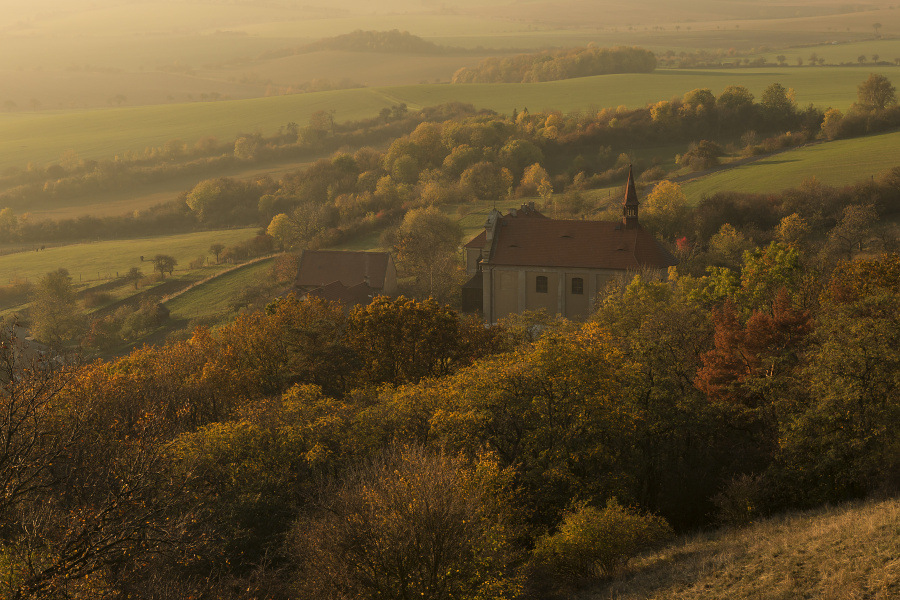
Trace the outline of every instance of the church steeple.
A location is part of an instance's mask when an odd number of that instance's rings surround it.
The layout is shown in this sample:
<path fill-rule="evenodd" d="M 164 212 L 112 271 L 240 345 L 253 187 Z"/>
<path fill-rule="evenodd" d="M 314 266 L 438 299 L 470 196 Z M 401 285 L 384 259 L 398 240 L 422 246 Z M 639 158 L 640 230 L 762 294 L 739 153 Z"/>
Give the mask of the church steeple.
<path fill-rule="evenodd" d="M 623 223 L 626 229 L 635 229 L 639 227 L 638 222 L 638 209 L 639 205 L 633 175 L 633 169 L 629 165 L 629 173 L 623 205 Z"/>

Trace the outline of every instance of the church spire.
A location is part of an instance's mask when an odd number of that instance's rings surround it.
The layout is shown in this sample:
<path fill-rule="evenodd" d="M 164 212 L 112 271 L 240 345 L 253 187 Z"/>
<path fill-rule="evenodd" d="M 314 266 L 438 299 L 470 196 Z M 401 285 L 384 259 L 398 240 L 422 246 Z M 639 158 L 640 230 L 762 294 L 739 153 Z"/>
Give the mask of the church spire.
<path fill-rule="evenodd" d="M 629 173 L 623 205 L 623 223 L 626 229 L 633 229 L 638 228 L 638 209 L 639 205 L 633 175 L 633 169 L 629 165 Z"/>

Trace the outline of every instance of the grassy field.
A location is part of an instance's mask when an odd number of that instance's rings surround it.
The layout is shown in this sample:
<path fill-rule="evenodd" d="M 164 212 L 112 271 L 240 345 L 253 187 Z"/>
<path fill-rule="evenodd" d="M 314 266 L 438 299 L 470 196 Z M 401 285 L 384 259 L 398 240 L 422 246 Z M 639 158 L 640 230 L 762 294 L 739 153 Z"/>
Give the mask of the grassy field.
<path fill-rule="evenodd" d="M 85 159 L 111 158 L 127 151 L 142 151 L 147 147 L 163 146 L 167 140 L 178 139 L 190 143 L 207 136 L 214 136 L 222 140 L 233 140 L 240 133 L 262 132 L 270 134 L 289 122 L 306 123 L 313 112 L 320 110 L 335 110 L 338 120 L 350 120 L 373 116 L 395 102 L 377 90 L 359 89 L 248 100 L 193 103 L 74 112 L 4 113 L 0 118 L 0 170 L 10 166 L 24 167 L 26 163 L 48 164 L 57 162 L 64 151 L 72 149 Z"/>
<path fill-rule="evenodd" d="M 264 276 L 272 266 L 274 259 L 268 259 L 229 272 L 219 276 L 209 282 L 201 284 L 165 303 L 171 312 L 171 318 L 179 320 L 194 320 L 201 319 L 205 321 L 212 319 L 228 317 L 233 313 L 232 305 L 235 299 L 243 289 L 254 284 L 259 278 Z"/>
<path fill-rule="evenodd" d="M 683 189 L 690 202 L 695 204 L 703 196 L 722 191 L 736 191 L 756 193 L 775 192 L 800 185 L 804 179 L 815 177 L 821 183 L 833 186 L 847 185 L 876 176 L 881 172 L 900 165 L 900 159 L 896 151 L 900 144 L 900 131 L 861 138 L 843 140 L 813 145 L 773 155 L 748 164 L 714 173 L 684 184 Z"/>
<path fill-rule="evenodd" d="M 725 529 L 691 537 L 633 563 L 632 575 L 569 596 L 581 600 L 719 600 L 767 600 L 805 598 L 840 600 L 856 598 L 887 599 L 900 597 L 900 501 L 894 500 L 860 503 L 765 519 L 743 530 Z"/>
<path fill-rule="evenodd" d="M 808 47 L 783 49 L 776 52 L 767 52 L 759 55 L 766 57 L 768 61 L 775 62 L 778 55 L 786 56 L 786 63 L 790 65 L 796 65 L 798 57 L 803 59 L 805 65 L 809 66 L 809 58 L 814 52 L 818 58 L 824 59 L 826 64 L 835 64 L 846 63 L 859 64 L 858 58 L 863 55 L 871 68 L 875 68 L 872 58 L 876 53 L 879 57 L 879 63 L 885 61 L 896 64 L 895 59 L 900 57 L 900 39 L 872 39 L 863 41 L 844 43 L 828 43 Z M 884 73 L 890 76 L 890 70 Z M 900 72 L 899 67 L 896 72 Z"/>
<path fill-rule="evenodd" d="M 722 70 L 675 70 L 636 75 L 613 75 L 535 84 L 420 85 L 346 90 L 258 99 L 136 107 L 74 112 L 0 113 L 0 170 L 12 166 L 24 167 L 27 163 L 48 164 L 58 161 L 63 152 L 72 149 L 83 158 L 109 158 L 127 151 L 140 151 L 149 146 L 161 146 L 168 140 L 179 139 L 189 143 L 210 135 L 229 141 L 242 132 L 272 133 L 289 122 L 305 124 L 315 110 L 333 110 L 339 122 L 374 116 L 383 108 L 403 102 L 414 109 L 452 101 L 465 102 L 504 113 L 527 107 L 533 112 L 548 109 L 569 112 L 616 106 L 638 107 L 663 99 L 680 96 L 692 89 L 706 87 L 718 94 L 728 85 L 745 85 L 757 96 L 774 81 L 795 90 L 797 103 L 846 108 L 856 99 L 857 85 L 868 77 L 871 67 L 825 67 Z M 886 68 L 887 75 L 896 77 L 893 68 Z"/>
<path fill-rule="evenodd" d="M 131 187 L 127 189 L 88 196 L 80 196 L 56 199 L 51 206 L 29 211 L 32 217 L 38 219 L 71 219 L 86 215 L 98 217 L 118 216 L 176 200 L 181 194 L 190 190 L 202 180 L 218 177 L 228 177 L 238 179 L 248 179 L 267 176 L 277 179 L 286 174 L 307 167 L 310 163 L 289 161 L 239 169 L 173 178 L 157 183 Z"/>
<path fill-rule="evenodd" d="M 131 267 L 138 267 L 148 276 L 152 271 L 151 258 L 157 254 L 167 254 L 175 257 L 179 264 L 178 269 L 187 268 L 188 264 L 200 256 L 209 256 L 208 249 L 211 244 L 218 242 L 228 246 L 253 237 L 256 232 L 255 228 L 213 231 L 148 238 L 87 243 L 48 248 L 42 251 L 28 251 L 0 256 L 0 284 L 4 285 L 18 281 L 36 281 L 48 272 L 61 268 L 67 269 L 77 285 L 123 276 Z M 145 261 L 141 263 L 140 256 L 145 256 Z"/>

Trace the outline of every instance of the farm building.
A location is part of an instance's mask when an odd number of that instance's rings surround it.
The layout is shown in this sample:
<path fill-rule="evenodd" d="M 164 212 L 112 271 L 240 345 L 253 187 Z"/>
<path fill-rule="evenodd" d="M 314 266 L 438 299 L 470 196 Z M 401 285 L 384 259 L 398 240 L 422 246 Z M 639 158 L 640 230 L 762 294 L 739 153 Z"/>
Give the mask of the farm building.
<path fill-rule="evenodd" d="M 390 253 L 380 252 L 327 251 L 305 250 L 301 257 L 295 286 L 302 296 L 312 296 L 343 303 L 347 308 L 361 304 L 369 304 L 376 295 L 394 296 L 397 292 L 397 271 Z"/>

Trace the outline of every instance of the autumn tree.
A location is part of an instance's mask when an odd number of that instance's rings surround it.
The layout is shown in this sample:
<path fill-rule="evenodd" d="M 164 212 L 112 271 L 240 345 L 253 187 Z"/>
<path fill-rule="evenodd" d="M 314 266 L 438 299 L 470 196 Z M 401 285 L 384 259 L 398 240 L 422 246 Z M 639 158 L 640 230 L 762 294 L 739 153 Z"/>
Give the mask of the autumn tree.
<path fill-rule="evenodd" d="M 461 236 L 460 226 L 434 207 L 427 207 L 408 211 L 399 227 L 388 235 L 387 240 L 393 249 L 401 273 L 415 278 L 415 287 L 421 296 L 431 296 L 447 301 L 454 293 L 457 276 L 460 270 L 457 257 Z"/>
<path fill-rule="evenodd" d="M 220 263 L 219 262 L 219 257 L 221 253 L 225 250 L 225 245 L 217 242 L 212 244 L 209 248 L 209 253 L 215 255 L 216 264 Z"/>
<path fill-rule="evenodd" d="M 483 200 L 498 199 L 507 193 L 513 182 L 511 174 L 507 175 L 499 166 L 487 161 L 481 161 L 467 168 L 460 176 L 460 185 L 474 197 Z"/>
<path fill-rule="evenodd" d="M 274 238 L 279 247 L 284 250 L 290 250 L 298 240 L 297 229 L 290 216 L 284 213 L 281 213 L 274 216 L 266 229 L 266 233 Z"/>
<path fill-rule="evenodd" d="M 841 219 L 828 234 L 826 243 L 825 252 L 841 258 L 851 259 L 857 253 L 862 251 L 871 238 L 874 225 L 878 222 L 878 216 L 873 205 L 849 205 L 844 208 Z"/>
<path fill-rule="evenodd" d="M 719 157 L 724 153 L 720 146 L 714 142 L 707 140 L 701 140 L 682 155 L 679 161 L 680 166 L 686 166 L 695 171 L 697 171 L 709 169 L 719 164 Z"/>
<path fill-rule="evenodd" d="M 868 111 L 882 111 L 887 107 L 896 104 L 897 100 L 896 89 L 887 77 L 883 75 L 872 73 L 867 80 L 858 85 L 858 106 Z"/>
<path fill-rule="evenodd" d="M 190 493 L 200 499 L 200 505 L 189 531 L 198 539 L 202 555 L 193 560 L 194 566 L 214 572 L 224 564 L 235 574 L 247 574 L 261 561 L 281 554 L 283 541 L 301 510 L 308 509 L 318 495 L 323 475 L 343 468 L 354 453 L 349 428 L 355 413 L 346 403 L 326 397 L 315 385 L 297 385 L 275 397 L 246 404 L 240 419 L 220 422 L 181 435 L 173 442 L 173 455 L 178 470 L 192 472 L 196 475 L 190 480 Z"/>
<path fill-rule="evenodd" d="M 810 228 L 806 220 L 797 213 L 792 214 L 782 218 L 776 230 L 776 234 L 779 241 L 784 244 L 797 247 L 803 247 L 803 243 L 810 232 Z"/>
<path fill-rule="evenodd" d="M 653 515 L 644 515 L 622 506 L 614 499 L 610 499 L 603 510 L 580 502 L 566 512 L 558 530 L 551 534 L 546 534 L 537 540 L 534 555 L 537 561 L 562 574 L 578 577 L 596 578 L 613 577 L 621 571 L 632 557 L 643 551 L 668 541 L 673 535 L 672 529 L 665 520 Z"/>
<path fill-rule="evenodd" d="M 135 584 L 128 577 L 164 549 L 172 550 L 178 544 L 182 513 L 175 509 L 183 480 L 168 473 L 163 451 L 170 431 L 156 411 L 141 411 L 140 416 L 120 412 L 112 419 L 104 399 L 128 395 L 129 389 L 116 385 L 107 371 L 102 387 L 93 386 L 83 367 L 63 367 L 48 363 L 27 365 L 0 392 L 5 417 L 0 433 L 0 508 L 4 521 L 2 533 L 4 556 L 0 570 L 0 592 L 7 598 L 59 598 L 91 581 L 101 589 L 120 589 Z M 12 369 L 7 345 L 0 349 L 0 370 Z M 110 397 L 100 391 L 104 388 L 116 388 Z"/>
<path fill-rule="evenodd" d="M 771 404 L 776 398 L 785 393 L 787 379 L 799 362 L 797 351 L 805 344 L 813 326 L 810 314 L 806 311 L 795 310 L 791 305 L 791 299 L 786 289 L 782 288 L 771 305 L 770 311 L 754 311 L 746 322 L 742 322 L 733 303 L 729 302 L 714 312 L 715 332 L 715 348 L 703 355 L 703 367 L 697 372 L 696 385 L 714 401 L 737 403 L 753 408 Z"/>
<path fill-rule="evenodd" d="M 446 375 L 465 360 L 461 355 L 460 318 L 455 311 L 431 298 L 420 302 L 403 296 L 394 299 L 379 295 L 368 306 L 357 306 L 351 312 L 347 326 L 346 343 L 355 350 L 361 361 L 361 378 L 373 384 L 415 382 L 423 378 Z"/>
<path fill-rule="evenodd" d="M 35 289 L 30 310 L 31 326 L 36 337 L 55 347 L 60 346 L 63 342 L 74 338 L 79 334 L 82 325 L 76 301 L 76 294 L 69 272 L 65 269 L 61 268 L 56 271 L 48 273 L 39 281 Z"/>
<path fill-rule="evenodd" d="M 215 381 L 217 386 L 233 396 L 252 397 L 282 392 L 293 384 L 318 384 L 330 393 L 337 394 L 345 392 L 356 368 L 343 337 L 345 318 L 343 310 L 339 304 L 315 298 L 300 300 L 291 295 L 269 303 L 265 312 L 241 314 L 230 324 L 219 329 L 215 336 L 207 332 L 196 332 L 193 339 L 204 349 L 209 362 L 204 368 L 204 380 Z"/>
<path fill-rule="evenodd" d="M 788 124 L 795 113 L 794 93 L 792 89 L 787 89 L 778 83 L 773 83 L 764 90 L 760 98 L 760 105 L 766 116 L 774 125 L 783 126 Z"/>
<path fill-rule="evenodd" d="M 641 209 L 641 215 L 651 229 L 658 231 L 666 239 L 672 239 L 680 230 L 686 215 L 687 205 L 687 200 L 679 184 L 664 179 L 656 185 L 643 201 Z"/>
<path fill-rule="evenodd" d="M 517 556 L 502 497 L 502 471 L 484 459 L 475 468 L 445 454 L 434 454 L 420 447 L 394 448 L 350 472 L 322 502 L 324 510 L 298 522 L 294 531 L 292 549 L 300 566 L 295 582 L 308 597 L 419 598 L 430 600 L 493 598 L 518 598 L 522 581 L 513 564 Z"/>
<path fill-rule="evenodd" d="M 638 492 L 622 479 L 624 463 L 634 456 L 625 448 L 632 447 L 636 416 L 627 389 L 632 381 L 629 362 L 614 345 L 608 333 L 592 322 L 581 327 L 570 324 L 566 328 L 545 334 L 532 345 L 524 346 L 513 352 L 485 358 L 437 385 L 426 386 L 419 394 L 436 399 L 441 409 L 431 421 L 430 436 L 445 448 L 470 454 L 483 447 L 496 454 L 502 467 L 512 467 L 522 487 L 522 504 L 533 522 L 548 525 L 555 523 L 567 501 L 574 496 L 599 499 L 616 488 L 626 487 L 636 496 Z M 622 463 L 615 457 L 629 455 Z M 607 473 L 604 478 L 596 478 L 598 472 Z"/>
<path fill-rule="evenodd" d="M 139 267 L 131 267 L 125 276 L 126 281 L 131 282 L 134 286 L 135 290 L 137 290 L 140 282 L 143 277 L 143 273 Z"/>
<path fill-rule="evenodd" d="M 790 500 L 796 505 L 808 505 L 857 497 L 876 489 L 892 488 L 897 485 L 898 459 L 895 430 L 900 418 L 900 405 L 897 400 L 900 389 L 900 368 L 896 351 L 900 329 L 900 298 L 897 293 L 900 269 L 894 256 L 870 261 L 864 260 L 841 264 L 836 270 L 818 318 L 818 324 L 802 374 L 809 400 L 799 406 L 780 440 L 778 460 L 772 474 L 791 493 Z"/>
<path fill-rule="evenodd" d="M 166 273 L 172 275 L 175 267 L 178 264 L 176 259 L 170 255 L 160 254 L 154 255 L 153 262 L 154 270 L 159 272 L 161 277 L 164 278 Z"/>
<path fill-rule="evenodd" d="M 197 184 L 187 195 L 185 199 L 188 207 L 196 214 L 198 219 L 202 222 L 208 220 L 212 211 L 220 201 L 223 193 L 223 189 L 221 184 L 218 180 L 212 179 L 208 179 Z"/>
<path fill-rule="evenodd" d="M 542 185 L 550 185 L 550 179 L 546 170 L 540 164 L 536 163 L 527 167 L 524 171 L 517 193 L 521 196 L 533 196 L 540 195 L 539 191 Z"/>

